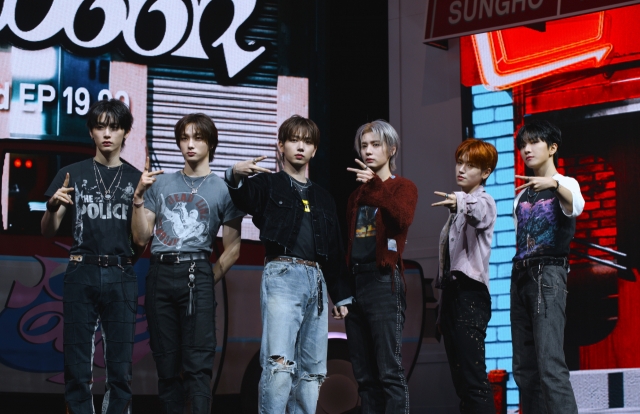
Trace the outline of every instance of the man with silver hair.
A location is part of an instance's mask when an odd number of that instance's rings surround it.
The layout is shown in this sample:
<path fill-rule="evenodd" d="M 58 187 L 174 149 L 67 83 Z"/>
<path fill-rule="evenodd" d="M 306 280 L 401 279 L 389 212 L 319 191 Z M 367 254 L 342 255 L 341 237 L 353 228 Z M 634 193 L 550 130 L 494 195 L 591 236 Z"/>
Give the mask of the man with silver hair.
<path fill-rule="evenodd" d="M 355 160 L 360 168 L 346 168 L 356 174 L 356 180 L 361 184 L 350 196 L 347 209 L 348 238 L 348 250 L 347 261 L 353 275 L 352 284 L 354 295 L 350 310 L 345 320 L 350 356 L 362 403 L 362 413 L 409 413 L 409 400 L 408 387 L 401 361 L 401 345 L 406 305 L 402 260 L 401 256 L 405 245 L 408 229 L 413 219 L 418 197 L 416 186 L 408 179 L 392 174 L 400 142 L 397 132 L 390 124 L 380 119 L 359 127 L 355 139 L 355 148 L 361 158 Z M 348 299 L 336 305 L 343 305 Z"/>

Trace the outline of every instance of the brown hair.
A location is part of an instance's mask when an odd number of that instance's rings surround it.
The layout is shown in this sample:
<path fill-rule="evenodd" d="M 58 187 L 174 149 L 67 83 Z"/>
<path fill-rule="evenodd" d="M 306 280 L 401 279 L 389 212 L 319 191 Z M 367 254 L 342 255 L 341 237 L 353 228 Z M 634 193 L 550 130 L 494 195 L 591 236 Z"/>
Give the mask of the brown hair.
<path fill-rule="evenodd" d="M 309 137 L 316 148 L 318 147 L 320 140 L 320 131 L 316 124 L 311 120 L 298 115 L 293 115 L 282 123 L 278 130 L 278 139 L 279 143 L 283 144 L 292 137 L 297 134 L 304 138 Z"/>
<path fill-rule="evenodd" d="M 483 171 L 490 167 L 491 172 L 495 171 L 498 159 L 498 154 L 496 149 L 492 144 L 473 138 L 468 138 L 459 145 L 455 153 L 455 157 L 456 161 L 466 154 L 468 157 L 468 162 L 476 165 L 482 171 Z"/>
<path fill-rule="evenodd" d="M 200 134 L 205 141 L 206 141 L 209 148 L 209 163 L 213 160 L 218 143 L 218 131 L 212 119 L 208 116 L 202 113 L 193 113 L 185 116 L 178 121 L 175 126 L 174 131 L 176 143 L 179 148 L 180 144 L 180 141 L 188 125 L 193 125 L 194 131 L 196 134 Z"/>

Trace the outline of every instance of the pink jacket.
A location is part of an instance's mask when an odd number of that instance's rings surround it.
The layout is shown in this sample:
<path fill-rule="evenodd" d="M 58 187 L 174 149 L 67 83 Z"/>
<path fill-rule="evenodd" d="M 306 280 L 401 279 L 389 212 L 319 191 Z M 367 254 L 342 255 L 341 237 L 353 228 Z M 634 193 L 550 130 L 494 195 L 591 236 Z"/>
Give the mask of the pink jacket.
<path fill-rule="evenodd" d="M 440 238 L 439 271 L 435 287 L 439 287 L 443 272 L 446 237 L 449 237 L 449 247 L 451 271 L 460 271 L 470 278 L 483 283 L 489 288 L 489 262 L 494 226 L 497 216 L 497 208 L 494 200 L 481 185 L 477 190 L 470 194 L 462 192 L 455 192 L 457 200 L 457 211 L 450 214 L 446 224 L 442 230 Z"/>

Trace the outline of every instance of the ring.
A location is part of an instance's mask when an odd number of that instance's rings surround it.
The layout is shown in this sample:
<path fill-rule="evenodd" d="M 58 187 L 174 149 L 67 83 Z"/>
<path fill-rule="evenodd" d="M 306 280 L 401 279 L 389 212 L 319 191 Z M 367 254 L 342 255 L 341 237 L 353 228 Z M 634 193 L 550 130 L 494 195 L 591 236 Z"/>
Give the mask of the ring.
<path fill-rule="evenodd" d="M 527 183 L 530 181 L 530 177 L 526 177 L 525 183 L 526 181 Z"/>
<path fill-rule="evenodd" d="M 253 164 L 256 164 L 257 162 L 255 157 L 252 161 Z"/>
<path fill-rule="evenodd" d="M 448 193 L 444 195 L 444 198 L 447 199 L 449 198 L 449 194 Z"/>

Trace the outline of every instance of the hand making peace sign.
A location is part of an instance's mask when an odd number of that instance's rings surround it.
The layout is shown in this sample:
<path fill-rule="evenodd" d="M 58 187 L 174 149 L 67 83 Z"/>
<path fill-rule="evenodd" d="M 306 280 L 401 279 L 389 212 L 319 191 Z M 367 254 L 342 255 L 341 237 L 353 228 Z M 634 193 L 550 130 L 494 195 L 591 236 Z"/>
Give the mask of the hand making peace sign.
<path fill-rule="evenodd" d="M 515 175 L 516 179 L 517 178 L 525 181 L 525 184 L 518 186 L 514 191 L 518 191 L 525 188 L 530 187 L 533 191 L 538 192 L 542 191 L 546 189 L 556 189 L 558 185 L 558 181 L 551 177 L 540 177 L 532 176 L 534 177 Z"/>
<path fill-rule="evenodd" d="M 51 211 L 56 211 L 61 205 L 65 205 L 65 206 L 74 204 L 69 193 L 75 190 L 73 187 L 68 187 L 70 179 L 69 173 L 67 173 L 62 187 L 57 190 L 47 203 L 47 208 Z"/>
<path fill-rule="evenodd" d="M 447 193 L 436 191 L 433 193 L 446 199 L 443 201 L 437 202 L 432 204 L 431 206 L 442 206 L 444 207 L 449 208 L 450 211 L 455 212 L 457 208 L 457 197 L 452 193 Z"/>
<path fill-rule="evenodd" d="M 135 192 L 135 197 L 142 198 L 147 189 L 156 181 L 156 175 L 163 174 L 165 170 L 150 171 L 150 157 L 146 157 L 145 167 Z"/>
<path fill-rule="evenodd" d="M 268 169 L 264 168 L 257 165 L 258 162 L 262 161 L 268 157 L 266 156 L 261 156 L 248 160 L 243 161 L 236 163 L 233 167 L 233 173 L 238 176 L 242 178 L 254 175 L 260 172 L 268 173 L 272 172 Z"/>

